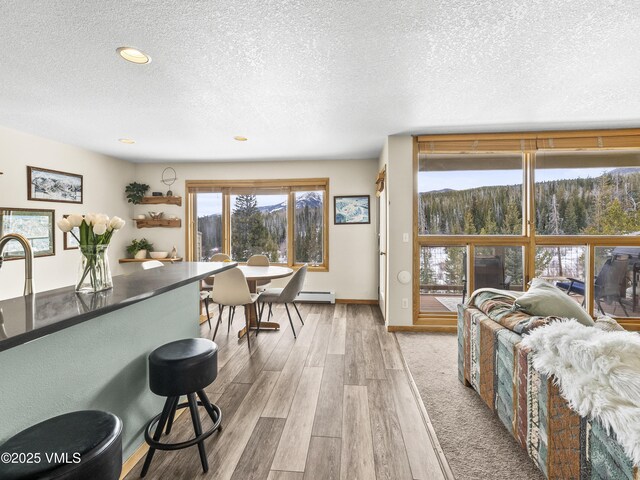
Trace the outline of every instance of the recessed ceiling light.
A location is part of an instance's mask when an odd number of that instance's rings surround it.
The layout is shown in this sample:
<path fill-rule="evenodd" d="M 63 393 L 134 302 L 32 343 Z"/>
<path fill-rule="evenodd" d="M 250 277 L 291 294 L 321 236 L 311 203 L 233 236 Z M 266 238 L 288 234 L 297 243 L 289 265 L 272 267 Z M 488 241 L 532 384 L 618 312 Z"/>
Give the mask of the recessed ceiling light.
<path fill-rule="evenodd" d="M 139 50 L 135 48 L 131 47 L 119 47 L 116 51 L 122 58 L 130 62 L 138 64 L 146 64 L 151 62 L 151 57 L 150 57 Z"/>
<path fill-rule="evenodd" d="M 242 136 L 234 136 L 234 140 L 242 142 L 249 140 L 246 137 Z"/>
<path fill-rule="evenodd" d="M 134 140 L 130 138 L 119 138 L 118 141 L 125 144 L 135 144 L 135 140 Z"/>

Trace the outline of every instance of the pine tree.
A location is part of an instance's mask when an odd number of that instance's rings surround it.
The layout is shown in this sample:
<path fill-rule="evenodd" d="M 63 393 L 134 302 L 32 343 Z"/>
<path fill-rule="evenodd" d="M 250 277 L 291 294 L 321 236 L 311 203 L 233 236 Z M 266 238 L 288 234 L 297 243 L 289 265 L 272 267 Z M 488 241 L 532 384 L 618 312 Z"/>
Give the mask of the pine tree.
<path fill-rule="evenodd" d="M 232 215 L 232 236 L 231 240 L 232 252 L 232 259 L 239 261 L 246 261 L 252 254 L 262 254 L 269 235 L 267 229 L 264 224 L 263 217 L 257 206 L 256 195 L 237 195 Z"/>
<path fill-rule="evenodd" d="M 522 213 L 521 209 L 515 201 L 510 201 L 507 207 L 505 216 L 505 220 L 504 233 L 506 234 L 521 235 L 522 231 Z"/>
<path fill-rule="evenodd" d="M 457 286 L 462 285 L 465 276 L 466 266 L 464 265 L 465 251 L 465 247 L 444 247 L 446 251 L 446 257 L 443 268 L 446 285 L 451 286 Z"/>
<path fill-rule="evenodd" d="M 471 211 L 467 211 L 465 214 L 464 219 L 464 233 L 467 234 L 472 235 L 476 233 L 476 230 L 474 220 Z"/>

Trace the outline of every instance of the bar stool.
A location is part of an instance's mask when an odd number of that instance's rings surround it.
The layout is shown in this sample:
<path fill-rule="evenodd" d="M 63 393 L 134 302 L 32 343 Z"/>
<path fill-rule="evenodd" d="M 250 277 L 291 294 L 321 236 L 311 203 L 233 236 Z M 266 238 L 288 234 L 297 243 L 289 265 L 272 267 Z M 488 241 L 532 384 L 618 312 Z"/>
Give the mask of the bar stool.
<path fill-rule="evenodd" d="M 219 407 L 209 401 L 203 390 L 217 378 L 217 358 L 218 346 L 210 340 L 201 338 L 194 338 L 175 341 L 157 348 L 149 356 L 149 383 L 151 391 L 157 395 L 167 397 L 162 412 L 149 421 L 145 430 L 145 440 L 150 447 L 143 466 L 141 477 L 146 475 L 156 450 L 177 450 L 190 447 L 197 444 L 204 473 L 208 471 L 208 464 L 204 444 L 204 440 L 221 428 L 222 414 Z M 159 441 L 166 425 L 166 434 L 170 433 L 176 410 L 189 406 L 195 434 L 194 438 L 180 443 L 164 443 Z M 203 433 L 197 409 L 198 405 L 204 407 L 213 422 L 213 427 Z M 187 395 L 187 402 L 178 403 L 181 395 Z M 157 424 L 153 437 L 151 433 L 152 427 Z"/>
<path fill-rule="evenodd" d="M 121 442 L 122 422 L 117 416 L 103 411 L 87 410 L 68 413 L 51 418 L 26 429 L 12 437 L 0 446 L 0 450 L 3 454 L 3 460 L 0 464 L 0 478 L 5 480 L 18 479 L 54 478 L 58 480 L 118 480 L 122 467 L 122 446 Z M 15 456 L 16 462 L 4 462 L 5 457 Z"/>

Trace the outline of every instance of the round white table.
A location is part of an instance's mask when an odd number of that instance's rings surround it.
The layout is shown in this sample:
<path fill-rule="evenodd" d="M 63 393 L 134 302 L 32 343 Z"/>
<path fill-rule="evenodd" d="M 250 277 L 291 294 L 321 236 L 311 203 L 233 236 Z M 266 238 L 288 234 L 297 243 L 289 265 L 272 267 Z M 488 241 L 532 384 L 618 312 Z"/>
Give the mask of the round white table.
<path fill-rule="evenodd" d="M 271 280 L 279 278 L 283 278 L 292 275 L 293 271 L 291 268 L 278 266 L 257 266 L 239 265 L 238 268 L 242 271 L 246 278 L 251 293 L 257 293 L 257 282 L 261 280 Z M 245 305 L 245 315 L 249 316 L 251 328 L 257 328 L 257 319 L 253 308 L 250 308 L 250 305 Z M 281 324 L 273 322 L 261 321 L 260 329 L 279 329 Z M 245 325 L 238 333 L 239 339 L 246 334 L 247 330 Z"/>

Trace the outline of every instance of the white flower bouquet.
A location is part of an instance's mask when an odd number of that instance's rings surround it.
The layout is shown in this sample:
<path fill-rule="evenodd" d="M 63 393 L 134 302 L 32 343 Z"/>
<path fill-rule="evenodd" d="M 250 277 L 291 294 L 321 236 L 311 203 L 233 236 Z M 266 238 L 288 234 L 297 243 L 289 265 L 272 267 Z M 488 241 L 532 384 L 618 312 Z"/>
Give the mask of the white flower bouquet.
<path fill-rule="evenodd" d="M 125 225 L 125 221 L 118 217 L 109 218 L 106 214 L 90 213 L 86 215 L 73 214 L 59 220 L 56 224 L 60 230 L 73 236 L 79 244 L 79 248 L 82 254 L 82 260 L 76 286 L 76 292 L 90 293 L 108 289 L 113 286 L 108 260 L 107 251 L 109 244 L 114 233 Z M 77 226 L 79 235 L 73 231 Z"/>

